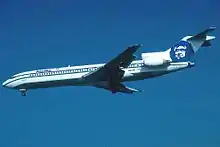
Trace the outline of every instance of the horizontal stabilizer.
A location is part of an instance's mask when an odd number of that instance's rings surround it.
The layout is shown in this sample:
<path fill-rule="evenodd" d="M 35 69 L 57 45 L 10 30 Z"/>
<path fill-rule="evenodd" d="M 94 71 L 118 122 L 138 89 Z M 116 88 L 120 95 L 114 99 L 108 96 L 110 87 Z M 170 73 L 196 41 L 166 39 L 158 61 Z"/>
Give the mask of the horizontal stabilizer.
<path fill-rule="evenodd" d="M 193 50 L 194 53 L 197 52 L 200 47 L 207 47 L 211 46 L 211 41 L 215 39 L 217 37 L 213 36 L 208 36 L 208 33 L 210 33 L 216 29 L 216 27 L 209 27 L 209 28 L 202 32 L 197 34 L 197 35 L 192 36 L 186 40 L 191 43 Z"/>
<path fill-rule="evenodd" d="M 211 46 L 211 41 L 215 39 L 217 37 L 213 36 L 206 36 L 206 39 L 205 40 L 201 46 L 203 47 L 207 47 Z"/>
<path fill-rule="evenodd" d="M 211 39 L 211 40 L 215 38 L 214 36 L 209 36 L 208 38 L 208 35 L 207 37 L 208 33 L 210 33 L 216 29 L 216 27 L 209 27 L 209 28 L 198 34 L 194 36 L 192 36 L 192 37 L 188 39 L 188 41 L 197 40 L 206 39 L 204 40 L 210 39 Z"/>
<path fill-rule="evenodd" d="M 208 41 L 212 40 L 216 38 L 215 36 L 206 36 L 206 40 Z"/>
<path fill-rule="evenodd" d="M 211 46 L 211 42 L 209 41 L 204 41 L 204 43 L 200 46 L 204 47 L 208 47 Z"/>

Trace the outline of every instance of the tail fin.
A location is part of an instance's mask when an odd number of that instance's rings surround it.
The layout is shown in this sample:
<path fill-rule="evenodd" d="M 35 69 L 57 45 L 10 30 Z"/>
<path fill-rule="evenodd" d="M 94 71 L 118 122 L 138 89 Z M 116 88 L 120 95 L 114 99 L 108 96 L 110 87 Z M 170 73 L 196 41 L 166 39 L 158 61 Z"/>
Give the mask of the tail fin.
<path fill-rule="evenodd" d="M 204 31 L 194 36 L 187 36 L 183 38 L 172 47 L 168 50 L 170 50 L 170 57 L 173 62 L 179 62 L 190 61 L 191 57 L 197 52 L 200 47 L 206 47 L 211 46 L 211 40 L 215 39 L 215 36 L 207 36 L 207 34 L 215 30 L 217 28 L 213 27 L 210 27 Z"/>

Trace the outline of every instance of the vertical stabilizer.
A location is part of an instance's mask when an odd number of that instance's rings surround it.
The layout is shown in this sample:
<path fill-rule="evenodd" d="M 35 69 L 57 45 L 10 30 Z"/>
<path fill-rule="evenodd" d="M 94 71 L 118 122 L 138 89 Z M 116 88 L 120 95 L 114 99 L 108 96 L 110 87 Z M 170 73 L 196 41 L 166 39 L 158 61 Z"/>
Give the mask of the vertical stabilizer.
<path fill-rule="evenodd" d="M 215 36 L 208 36 L 208 34 L 216 29 L 215 27 L 210 27 L 204 31 L 193 36 L 187 36 L 183 38 L 172 47 L 168 50 L 170 50 L 170 57 L 173 63 L 174 62 L 185 62 L 190 61 L 191 57 L 198 51 L 200 47 L 206 47 L 211 46 L 211 40 L 214 40 L 215 38 Z"/>

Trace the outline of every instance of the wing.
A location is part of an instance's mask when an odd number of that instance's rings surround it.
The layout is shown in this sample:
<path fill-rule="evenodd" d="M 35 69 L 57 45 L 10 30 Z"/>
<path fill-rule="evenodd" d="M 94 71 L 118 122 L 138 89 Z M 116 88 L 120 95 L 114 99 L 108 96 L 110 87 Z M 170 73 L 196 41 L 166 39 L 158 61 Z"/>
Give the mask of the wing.
<path fill-rule="evenodd" d="M 133 54 L 143 45 L 139 44 L 141 45 L 133 45 L 128 47 L 128 48 L 113 59 L 111 60 L 102 67 L 101 67 L 95 71 L 88 74 L 84 76 L 83 77 L 83 78 L 92 82 L 99 81 L 109 81 L 110 79 L 114 81 L 120 81 L 123 76 L 124 72 L 125 71 L 121 70 L 121 67 L 125 67 L 124 68 L 128 67 L 131 62 L 135 59 L 135 56 Z"/>
<path fill-rule="evenodd" d="M 118 92 L 131 94 L 135 92 L 141 92 L 142 90 L 131 88 L 120 83 L 115 84 L 113 87 L 111 86 L 107 83 L 100 83 L 93 85 L 98 88 L 102 88 L 112 92 L 113 93 L 114 93 Z"/>
<path fill-rule="evenodd" d="M 125 50 L 125 51 L 121 53 L 116 57 L 106 64 L 105 63 L 105 68 L 111 68 L 124 67 L 124 68 L 128 67 L 131 62 L 137 57 L 133 55 L 142 45 L 134 45 L 129 47 Z"/>

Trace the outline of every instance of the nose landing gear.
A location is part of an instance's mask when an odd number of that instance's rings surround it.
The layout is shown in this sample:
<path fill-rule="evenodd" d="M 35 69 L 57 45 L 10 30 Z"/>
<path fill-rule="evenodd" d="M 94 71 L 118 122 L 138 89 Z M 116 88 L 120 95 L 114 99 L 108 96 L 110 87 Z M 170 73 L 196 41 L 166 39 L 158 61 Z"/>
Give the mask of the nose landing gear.
<path fill-rule="evenodd" d="M 19 89 L 19 91 L 20 91 L 22 96 L 26 96 L 27 90 L 28 89 Z"/>

